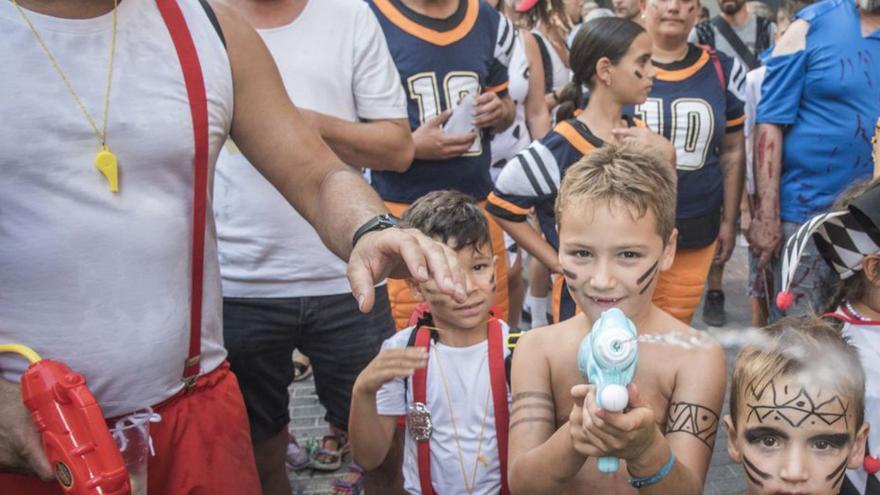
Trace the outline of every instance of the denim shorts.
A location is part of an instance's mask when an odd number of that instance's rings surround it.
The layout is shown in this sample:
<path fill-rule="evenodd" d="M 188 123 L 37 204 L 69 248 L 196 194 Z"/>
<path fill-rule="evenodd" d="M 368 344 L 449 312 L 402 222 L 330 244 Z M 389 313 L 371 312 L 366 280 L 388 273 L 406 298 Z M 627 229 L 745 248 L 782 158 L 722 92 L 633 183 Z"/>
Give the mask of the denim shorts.
<path fill-rule="evenodd" d="M 292 353 L 296 348 L 311 359 L 318 399 L 326 410 L 325 420 L 335 427 L 347 430 L 352 387 L 358 375 L 377 354 L 384 340 L 394 333 L 386 286 L 376 287 L 376 304 L 369 314 L 361 314 L 352 294 L 290 298 L 223 298 L 224 336 L 232 369 L 238 378 L 247 410 L 254 442 L 261 442 L 283 431 L 289 421 L 289 388 L 294 376 Z"/>

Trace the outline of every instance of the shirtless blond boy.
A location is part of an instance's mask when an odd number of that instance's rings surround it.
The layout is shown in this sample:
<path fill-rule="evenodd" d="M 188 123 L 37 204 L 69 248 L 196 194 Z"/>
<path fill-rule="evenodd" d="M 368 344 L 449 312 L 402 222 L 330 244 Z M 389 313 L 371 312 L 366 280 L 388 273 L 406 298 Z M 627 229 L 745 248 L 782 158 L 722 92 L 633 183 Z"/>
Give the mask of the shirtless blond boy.
<path fill-rule="evenodd" d="M 632 144 L 602 146 L 568 171 L 561 185 L 556 208 L 560 241 L 559 260 L 570 291 L 583 313 L 561 323 L 530 332 L 520 340 L 513 361 L 510 442 L 510 485 L 512 493 L 532 494 L 589 493 L 614 494 L 701 494 L 721 412 L 726 379 L 723 350 L 717 343 L 693 349 L 658 343 L 639 343 L 639 363 L 629 390 L 629 405 L 622 413 L 602 411 L 596 405 L 593 385 L 587 384 L 577 368 L 578 347 L 600 314 L 611 307 L 619 308 L 633 321 L 640 335 L 698 335 L 696 331 L 654 306 L 651 301 L 659 272 L 672 265 L 676 245 L 674 172 L 651 152 Z M 608 474 L 597 471 L 596 457 L 613 456 L 621 459 L 619 472 Z"/>

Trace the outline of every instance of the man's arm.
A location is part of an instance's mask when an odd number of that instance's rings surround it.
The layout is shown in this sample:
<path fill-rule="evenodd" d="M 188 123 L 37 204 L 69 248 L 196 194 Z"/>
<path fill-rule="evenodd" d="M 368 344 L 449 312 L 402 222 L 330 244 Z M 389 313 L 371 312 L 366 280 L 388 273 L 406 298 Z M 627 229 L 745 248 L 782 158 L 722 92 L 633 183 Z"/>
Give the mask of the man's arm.
<path fill-rule="evenodd" d="M 353 56 L 351 79 L 352 94 L 360 123 L 312 112 L 308 115 L 314 119 L 322 137 L 336 154 L 347 164 L 379 170 L 405 172 L 413 162 L 414 146 L 408 121 L 406 98 L 399 75 L 382 30 L 376 17 L 366 3 L 355 6 L 355 21 L 352 27 L 355 33 L 352 44 Z"/>
<path fill-rule="evenodd" d="M 347 164 L 378 170 L 405 172 L 411 164 L 414 156 L 414 144 L 407 119 L 388 119 L 360 122 L 352 122 L 324 114 L 308 110 L 301 110 L 316 126 L 321 136 L 335 154 Z"/>
<path fill-rule="evenodd" d="M 511 376 L 512 398 L 510 421 L 509 468 L 509 485 L 512 493 L 541 495 L 562 493 L 580 470 L 587 458 L 573 449 L 568 423 L 556 430 L 556 412 L 553 398 L 549 365 L 541 344 L 540 333 L 527 333 L 519 340 L 513 360 Z"/>
<path fill-rule="evenodd" d="M 723 265 L 730 257 L 734 249 L 736 236 L 736 224 L 743 188 L 745 164 L 745 145 L 743 130 L 725 133 L 722 143 L 720 160 L 724 177 L 723 188 L 723 217 L 721 223 L 721 227 L 718 238 L 718 245 L 714 262 Z"/>
<path fill-rule="evenodd" d="M 759 124 L 757 133 L 756 144 L 755 170 L 754 174 L 756 186 L 755 197 L 755 209 L 748 236 L 750 245 L 759 257 L 758 262 L 758 270 L 763 269 L 778 252 L 782 242 L 782 232 L 780 214 L 779 192 L 782 167 L 782 156 L 783 136 L 782 127 L 774 124 Z"/>
<path fill-rule="evenodd" d="M 366 234 L 353 251 L 352 238 L 355 231 L 372 217 L 387 212 L 381 200 L 358 173 L 340 161 L 290 101 L 274 62 L 262 41 L 252 28 L 225 6 L 214 5 L 226 39 L 233 79 L 235 104 L 231 133 L 234 140 L 244 155 L 279 191 L 316 230 L 327 247 L 342 259 L 349 259 L 348 276 L 362 311 L 370 310 L 373 303 L 373 284 L 390 275 L 401 277 L 410 275 L 425 282 L 431 274 L 442 288 L 461 300 L 466 297 L 455 253 L 413 230 L 392 229 Z"/>
<path fill-rule="evenodd" d="M 755 208 L 754 217 L 750 225 L 748 236 L 751 248 L 758 256 L 758 270 L 764 269 L 778 252 L 782 244 L 782 232 L 780 214 L 779 192 L 783 150 L 783 129 L 781 125 L 770 122 L 760 122 L 761 116 L 759 110 L 755 149 Z M 774 58 L 793 54 L 806 48 L 806 37 L 809 30 L 809 23 L 799 19 L 791 24 L 774 49 L 773 54 Z M 765 94 L 759 107 L 766 105 L 768 96 Z M 764 86 L 766 85 L 770 75 L 769 64 Z"/>
<path fill-rule="evenodd" d="M 47 481 L 53 479 L 54 473 L 43 450 L 39 433 L 22 401 L 20 384 L 10 382 L 0 378 L 0 473 L 11 472 L 30 474 L 35 474 Z"/>

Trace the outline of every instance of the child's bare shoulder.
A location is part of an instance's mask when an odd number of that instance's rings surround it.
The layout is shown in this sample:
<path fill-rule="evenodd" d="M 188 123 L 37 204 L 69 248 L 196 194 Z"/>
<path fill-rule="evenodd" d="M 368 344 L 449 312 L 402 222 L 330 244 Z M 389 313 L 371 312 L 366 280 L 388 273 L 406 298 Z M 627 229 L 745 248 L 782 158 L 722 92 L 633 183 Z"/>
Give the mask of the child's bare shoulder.
<path fill-rule="evenodd" d="M 575 352 L 583 336 L 583 324 L 577 323 L 581 318 L 576 317 L 565 321 L 547 326 L 534 329 L 527 332 L 521 337 L 517 344 L 517 352 L 527 348 L 525 352 L 551 357 L 557 354 L 560 348 L 572 348 Z"/>

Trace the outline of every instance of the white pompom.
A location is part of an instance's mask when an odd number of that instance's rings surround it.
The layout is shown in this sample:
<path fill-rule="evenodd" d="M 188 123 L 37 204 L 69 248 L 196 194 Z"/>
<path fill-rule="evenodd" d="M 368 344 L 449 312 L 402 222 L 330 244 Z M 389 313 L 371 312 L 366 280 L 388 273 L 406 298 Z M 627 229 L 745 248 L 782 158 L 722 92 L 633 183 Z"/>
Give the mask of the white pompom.
<path fill-rule="evenodd" d="M 601 393 L 599 402 L 602 409 L 612 412 L 620 412 L 624 410 L 628 403 L 628 393 L 627 388 L 621 385 L 611 384 L 604 387 Z"/>

